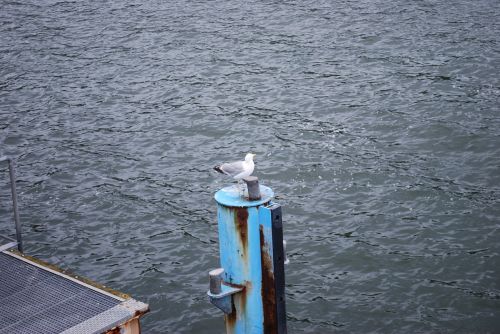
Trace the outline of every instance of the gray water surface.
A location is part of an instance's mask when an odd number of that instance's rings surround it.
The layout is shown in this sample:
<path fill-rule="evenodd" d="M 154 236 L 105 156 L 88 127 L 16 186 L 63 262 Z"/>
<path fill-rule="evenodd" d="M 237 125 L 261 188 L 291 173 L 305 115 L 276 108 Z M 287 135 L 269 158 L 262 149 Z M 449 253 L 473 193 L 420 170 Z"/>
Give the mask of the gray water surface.
<path fill-rule="evenodd" d="M 243 158 L 249 150 L 257 154 L 255 175 L 278 195 L 276 201 L 283 205 L 285 230 L 291 264 L 285 269 L 289 333 L 402 333 L 423 332 L 476 333 L 499 332 L 500 326 L 500 6 L 499 0 L 457 1 L 272 1 L 258 0 L 240 1 L 12 1 L 0 0 L 0 153 L 18 157 L 18 190 L 27 253 L 122 291 L 150 304 L 151 311 L 143 320 L 143 333 L 223 333 L 222 313 L 206 301 L 207 271 L 218 266 L 218 244 L 214 192 L 230 182 L 210 170 L 216 163 Z M 12 233 L 6 167 L 1 166 L 0 233 Z"/>

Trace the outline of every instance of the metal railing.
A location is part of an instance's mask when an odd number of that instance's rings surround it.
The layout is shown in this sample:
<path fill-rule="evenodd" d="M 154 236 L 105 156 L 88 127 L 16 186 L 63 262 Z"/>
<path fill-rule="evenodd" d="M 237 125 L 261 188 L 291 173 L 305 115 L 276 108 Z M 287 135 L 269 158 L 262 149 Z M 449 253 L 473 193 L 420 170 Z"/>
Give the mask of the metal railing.
<path fill-rule="evenodd" d="M 21 229 L 17 200 L 16 184 L 15 173 L 15 167 L 14 160 L 8 157 L 2 156 L 4 157 L 0 157 L 0 162 L 7 162 L 9 167 L 9 171 L 11 188 L 12 199 L 14 215 L 14 219 L 16 231 L 16 240 L 6 236 L 0 236 L 1 238 L 6 240 L 6 243 L 0 243 L 0 251 L 14 247 L 17 245 L 18 251 L 23 252 Z"/>

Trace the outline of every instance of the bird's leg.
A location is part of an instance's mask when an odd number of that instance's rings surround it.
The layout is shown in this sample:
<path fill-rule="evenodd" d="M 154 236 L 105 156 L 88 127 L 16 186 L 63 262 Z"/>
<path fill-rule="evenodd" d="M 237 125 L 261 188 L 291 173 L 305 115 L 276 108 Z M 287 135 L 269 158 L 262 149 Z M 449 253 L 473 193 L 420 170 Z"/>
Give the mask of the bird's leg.
<path fill-rule="evenodd" d="M 236 180 L 237 184 L 236 186 L 238 191 L 238 195 L 240 195 L 240 184 L 239 180 Z"/>
<path fill-rule="evenodd" d="M 243 198 L 245 195 L 245 190 L 246 186 L 244 181 L 240 179 L 239 181 L 238 179 L 238 185 L 239 193 Z"/>
<path fill-rule="evenodd" d="M 236 181 L 238 182 L 238 187 L 239 195 L 242 195 L 243 197 L 244 193 L 244 189 L 243 189 L 241 180 Z"/>

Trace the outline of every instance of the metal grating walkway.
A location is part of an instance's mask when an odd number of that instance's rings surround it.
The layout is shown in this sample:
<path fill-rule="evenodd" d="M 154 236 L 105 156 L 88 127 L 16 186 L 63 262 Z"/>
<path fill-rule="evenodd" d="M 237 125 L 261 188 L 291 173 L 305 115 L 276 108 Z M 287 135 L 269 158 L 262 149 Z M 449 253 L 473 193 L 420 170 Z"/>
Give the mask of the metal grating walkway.
<path fill-rule="evenodd" d="M 60 333 L 64 331 L 75 332 L 85 329 L 84 333 L 98 333 L 117 325 L 125 318 L 133 316 L 136 310 L 131 307 L 126 308 L 121 304 L 126 304 L 123 299 L 89 286 L 65 275 L 56 273 L 11 253 L 5 252 L 0 252 L 0 334 L 29 334 Z M 129 299 L 137 304 L 139 309 L 148 305 Z"/>

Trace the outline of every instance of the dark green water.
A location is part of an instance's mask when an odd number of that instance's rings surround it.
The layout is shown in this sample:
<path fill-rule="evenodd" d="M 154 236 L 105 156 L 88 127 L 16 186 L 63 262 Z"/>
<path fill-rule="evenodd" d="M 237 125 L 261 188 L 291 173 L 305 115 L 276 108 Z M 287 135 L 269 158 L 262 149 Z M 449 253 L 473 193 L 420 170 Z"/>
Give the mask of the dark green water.
<path fill-rule="evenodd" d="M 210 170 L 218 162 L 243 158 L 246 151 L 257 153 L 255 175 L 278 194 L 277 201 L 283 205 L 285 230 L 291 264 L 285 269 L 289 333 L 416 333 L 491 333 L 500 331 L 500 2 L 491 0 L 465 1 L 128 1 L 0 1 L 0 154 L 18 157 L 18 188 L 27 253 L 128 293 L 150 304 L 152 312 L 143 319 L 143 333 L 223 333 L 222 314 L 206 301 L 207 271 L 219 265 L 214 192 L 228 183 Z M 0 232 L 11 232 L 6 169 L 3 165 L 0 193 Z"/>

